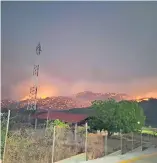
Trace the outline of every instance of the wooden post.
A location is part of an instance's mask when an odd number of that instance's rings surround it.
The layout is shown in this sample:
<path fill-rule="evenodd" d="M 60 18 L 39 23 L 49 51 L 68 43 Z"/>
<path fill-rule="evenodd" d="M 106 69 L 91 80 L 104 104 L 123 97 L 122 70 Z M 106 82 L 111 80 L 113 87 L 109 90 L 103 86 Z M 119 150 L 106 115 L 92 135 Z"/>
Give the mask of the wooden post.
<path fill-rule="evenodd" d="M 56 126 L 54 126 L 53 133 L 53 138 L 52 151 L 52 163 L 54 163 L 54 155 L 55 143 L 56 130 Z"/>
<path fill-rule="evenodd" d="M 88 130 L 88 126 L 87 121 L 85 125 L 86 130 L 85 137 L 85 154 L 86 162 L 88 160 L 87 153 L 87 142 Z"/>
<path fill-rule="evenodd" d="M 10 110 L 8 110 L 8 114 L 7 123 L 6 129 L 5 142 L 4 146 L 3 159 L 3 163 L 4 163 L 5 155 L 6 149 L 6 145 L 8 133 L 9 126 L 10 116 Z"/>

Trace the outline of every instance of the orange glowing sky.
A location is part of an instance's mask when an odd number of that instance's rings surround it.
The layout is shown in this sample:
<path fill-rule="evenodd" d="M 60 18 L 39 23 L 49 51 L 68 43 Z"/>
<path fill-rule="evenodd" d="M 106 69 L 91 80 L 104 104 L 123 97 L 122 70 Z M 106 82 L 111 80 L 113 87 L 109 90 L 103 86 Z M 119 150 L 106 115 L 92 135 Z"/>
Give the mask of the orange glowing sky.
<path fill-rule="evenodd" d="M 41 74 L 39 78 L 38 98 L 44 98 L 53 96 L 57 96 L 61 95 L 66 96 L 72 95 L 79 92 L 84 91 L 91 90 L 89 91 L 105 93 L 110 92 L 123 93 L 127 93 L 134 99 L 148 98 L 150 97 L 157 98 L 157 92 L 156 90 L 152 90 L 147 86 L 147 82 L 148 82 L 149 82 L 151 86 L 155 84 L 154 80 L 148 80 L 146 82 L 138 81 L 126 84 L 122 84 L 117 87 L 117 85 L 115 84 L 106 84 L 99 82 L 95 82 L 82 81 L 74 83 L 74 84 L 67 81 L 68 80 L 62 81 L 58 79 L 52 79 L 51 77 Z M 23 100 L 28 98 L 29 93 L 29 89 L 33 82 L 32 83 L 31 79 L 22 82 L 12 88 L 12 94 L 17 99 L 21 99 Z M 130 88 L 132 89 L 127 89 Z M 151 91 L 148 90 L 150 89 Z M 130 90 L 132 91 L 127 91 Z"/>

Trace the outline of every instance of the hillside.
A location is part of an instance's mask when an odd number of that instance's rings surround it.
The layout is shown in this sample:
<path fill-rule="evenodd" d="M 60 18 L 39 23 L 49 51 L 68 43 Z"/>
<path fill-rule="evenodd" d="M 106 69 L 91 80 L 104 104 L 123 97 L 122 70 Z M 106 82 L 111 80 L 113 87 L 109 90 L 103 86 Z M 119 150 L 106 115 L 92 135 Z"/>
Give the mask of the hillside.
<path fill-rule="evenodd" d="M 77 108 L 81 107 L 80 108 L 88 107 L 92 104 L 91 103 L 90 101 L 86 101 L 72 97 L 59 96 L 57 97 L 48 97 L 44 99 L 38 99 L 38 108 L 43 109 L 49 109 L 47 108 L 54 110 L 64 110 L 73 108 Z M 4 109 L 8 109 L 8 108 L 12 109 L 16 109 L 18 105 L 19 108 L 26 108 L 28 104 L 28 100 L 25 100 L 18 102 L 13 101 L 9 100 L 2 100 L 1 105 L 2 110 Z"/>
<path fill-rule="evenodd" d="M 90 106 L 92 101 L 97 100 L 106 100 L 110 98 L 112 98 L 118 101 L 125 99 L 126 100 L 130 99 L 130 97 L 128 95 L 119 93 L 120 94 L 112 93 L 103 93 L 105 94 L 99 93 L 94 93 L 90 91 L 84 91 L 86 92 L 81 92 L 71 97 L 62 96 L 52 97 L 48 97 L 44 99 L 38 99 L 38 107 L 41 108 L 45 109 L 50 108 L 48 109 L 63 110 L 75 108 L 81 108 L 88 107 Z M 8 100 L 2 100 L 1 105 L 2 109 L 5 108 L 9 108 L 16 109 L 17 102 L 16 101 Z M 28 103 L 28 100 L 23 100 L 18 103 L 19 107 L 22 108 L 26 107 Z M 14 104 L 14 108 L 13 106 Z"/>

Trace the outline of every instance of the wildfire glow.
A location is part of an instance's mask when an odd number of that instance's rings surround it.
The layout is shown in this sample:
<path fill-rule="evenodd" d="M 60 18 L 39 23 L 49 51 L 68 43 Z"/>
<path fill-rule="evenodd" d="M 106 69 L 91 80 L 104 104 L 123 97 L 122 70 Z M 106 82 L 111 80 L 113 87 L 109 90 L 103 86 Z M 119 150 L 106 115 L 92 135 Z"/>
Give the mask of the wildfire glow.
<path fill-rule="evenodd" d="M 52 86 L 48 85 L 47 86 L 43 86 L 39 88 L 39 91 L 37 95 L 37 98 L 41 98 L 44 99 L 48 97 L 54 96 L 58 94 L 58 92 L 56 88 Z M 29 99 L 29 96 L 28 95 L 23 98 L 20 100 L 25 100 Z"/>
<path fill-rule="evenodd" d="M 80 92 L 88 90 L 94 92 L 100 93 L 113 92 L 117 93 L 124 89 L 130 87 L 127 85 L 123 86 L 122 88 L 121 84 L 117 90 L 117 85 L 110 84 L 106 84 L 102 82 L 92 82 L 81 80 L 77 82 L 72 83 L 64 80 L 65 79 L 54 78 L 50 76 L 44 72 L 44 73 L 41 72 L 40 74 L 38 91 L 37 98 L 41 98 L 43 99 L 47 97 L 57 96 L 61 95 L 62 96 L 68 96 Z M 13 86 L 11 91 L 11 95 L 13 98 L 14 99 L 19 99 L 24 100 L 29 99 L 29 92 L 30 88 L 33 84 L 32 80 L 30 79 L 21 82 L 16 85 Z M 133 85 L 130 86 L 135 92 L 128 93 L 128 95 L 131 95 L 132 99 L 139 101 L 142 99 L 144 100 L 148 100 L 148 98 L 157 98 L 157 90 L 155 90 L 148 92 L 142 92 L 145 90 L 139 91 L 138 88 L 148 88 L 144 85 L 137 85 L 136 87 Z M 150 85 L 154 85 L 155 84 L 150 81 L 147 83 L 153 83 Z M 137 82 L 140 83 L 140 82 L 141 81 Z"/>
<path fill-rule="evenodd" d="M 145 94 L 142 96 L 143 95 L 135 97 L 135 100 L 139 102 L 143 100 L 148 101 L 150 97 L 151 98 L 157 98 L 157 92 L 150 92 L 146 94 Z"/>
<path fill-rule="evenodd" d="M 137 102 L 140 102 L 144 100 L 147 101 L 150 99 L 148 98 L 139 98 L 141 99 L 136 99 Z"/>

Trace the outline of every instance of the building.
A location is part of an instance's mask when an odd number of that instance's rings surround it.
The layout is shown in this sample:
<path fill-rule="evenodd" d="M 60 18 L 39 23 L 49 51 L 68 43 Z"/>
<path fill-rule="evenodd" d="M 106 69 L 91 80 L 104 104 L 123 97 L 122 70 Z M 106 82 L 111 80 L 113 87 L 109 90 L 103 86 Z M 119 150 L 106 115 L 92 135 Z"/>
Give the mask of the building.
<path fill-rule="evenodd" d="M 35 120 L 36 117 L 38 120 L 54 120 L 58 119 L 66 123 L 71 124 L 77 124 L 79 125 L 84 124 L 88 117 L 88 115 L 84 114 L 80 114 L 68 113 L 57 111 L 52 111 L 48 113 L 47 111 L 45 112 L 41 112 L 36 114 L 32 116 Z"/>

